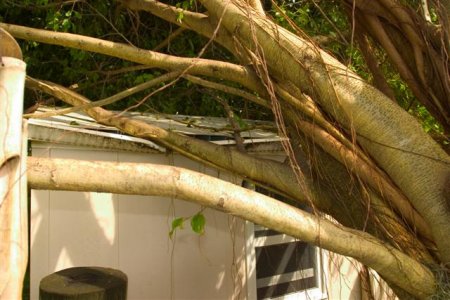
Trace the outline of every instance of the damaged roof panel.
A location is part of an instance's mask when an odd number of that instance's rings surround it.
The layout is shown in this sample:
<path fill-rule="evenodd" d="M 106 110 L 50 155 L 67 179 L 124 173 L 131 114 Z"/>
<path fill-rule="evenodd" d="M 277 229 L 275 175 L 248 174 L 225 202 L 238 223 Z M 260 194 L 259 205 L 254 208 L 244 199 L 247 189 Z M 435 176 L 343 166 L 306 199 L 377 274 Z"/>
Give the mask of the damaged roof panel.
<path fill-rule="evenodd" d="M 29 118 L 29 140 L 36 141 L 81 146 L 137 152 L 165 152 L 165 148 L 147 140 L 130 136 L 122 133 L 116 128 L 100 124 L 82 112 L 73 112 L 65 115 L 59 115 L 41 119 Z M 218 144 L 229 145 L 235 144 L 231 128 L 227 119 L 223 118 L 174 115 L 161 115 L 131 112 L 124 112 L 123 116 L 148 123 L 164 129 L 212 141 Z M 244 120 L 245 126 L 250 129 L 240 132 L 246 143 L 279 143 L 280 139 L 275 133 L 264 129 L 274 129 L 273 123 L 262 121 Z M 37 114 L 56 110 L 52 108 L 43 107 L 38 109 Z"/>

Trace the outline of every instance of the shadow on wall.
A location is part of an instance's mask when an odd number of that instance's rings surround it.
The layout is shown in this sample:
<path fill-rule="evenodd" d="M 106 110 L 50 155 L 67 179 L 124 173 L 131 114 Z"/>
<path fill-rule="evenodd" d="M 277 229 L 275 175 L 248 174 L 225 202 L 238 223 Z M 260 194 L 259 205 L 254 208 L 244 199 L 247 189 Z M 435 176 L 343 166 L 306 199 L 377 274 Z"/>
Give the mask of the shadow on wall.
<path fill-rule="evenodd" d="M 207 221 L 206 233 L 202 236 L 195 235 L 189 228 L 189 220 L 185 225 L 186 229 L 177 232 L 175 244 L 168 238 L 169 227 L 173 217 L 188 217 L 198 212 L 200 207 L 191 203 L 157 197 L 57 191 L 32 191 L 31 226 L 31 299 L 38 299 L 38 288 L 40 279 L 53 272 L 73 266 L 96 266 L 116 268 L 126 273 L 129 279 L 128 299 L 168 299 L 172 296 L 177 299 L 225 299 L 240 292 L 240 298 L 245 297 L 245 289 L 242 282 L 236 282 L 245 278 L 244 223 L 239 218 L 231 231 L 228 215 L 211 210 L 204 211 Z M 53 149 L 46 154 L 51 157 L 87 159 L 107 159 L 113 161 L 167 163 L 167 155 L 152 155 L 57 149 Z M 180 166 L 217 175 L 217 171 L 208 170 L 185 158 L 176 157 L 171 160 L 174 165 Z M 233 277 L 233 262 L 237 263 L 235 267 L 240 274 Z"/>
<path fill-rule="evenodd" d="M 109 194 L 51 191 L 32 191 L 31 226 L 31 299 L 37 299 L 39 282 L 41 278 L 55 271 L 74 266 L 98 266 L 119 268 L 118 253 L 116 212 L 117 210 L 117 200 L 113 199 L 113 195 Z"/>

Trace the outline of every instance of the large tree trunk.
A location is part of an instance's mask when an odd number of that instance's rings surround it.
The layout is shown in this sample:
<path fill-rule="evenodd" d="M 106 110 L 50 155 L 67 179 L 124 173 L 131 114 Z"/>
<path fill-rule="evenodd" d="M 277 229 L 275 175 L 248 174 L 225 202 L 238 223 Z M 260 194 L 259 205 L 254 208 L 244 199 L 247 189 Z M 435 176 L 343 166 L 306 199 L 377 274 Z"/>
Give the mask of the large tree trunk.
<path fill-rule="evenodd" d="M 278 26 L 243 6 L 231 1 L 202 0 L 210 13 L 221 22 L 229 32 L 233 32 L 242 44 L 254 52 L 259 51 L 263 53 L 264 61 L 259 62 L 267 65 L 273 78 L 279 81 L 289 80 L 300 89 L 311 95 L 327 113 L 334 117 L 349 132 L 355 134 L 357 140 L 364 148 L 389 175 L 405 194 L 429 224 L 444 263 L 450 263 L 450 240 L 448 236 L 450 229 L 450 206 L 444 192 L 450 181 L 450 159 L 440 146 L 423 131 L 415 119 L 404 111 L 383 94 L 371 86 L 335 59 L 309 42 Z"/>
<path fill-rule="evenodd" d="M 272 110 L 289 159 L 289 165 L 257 159 L 241 152 L 184 136 L 106 111 L 79 94 L 58 85 L 29 78 L 27 85 L 50 94 L 74 106 L 82 106 L 88 114 L 99 122 L 114 126 L 128 134 L 152 140 L 193 159 L 234 173 L 279 192 L 291 199 L 309 204 L 315 209 L 331 215 L 342 224 L 353 230 L 328 224 L 317 231 L 317 227 L 306 225 L 321 219 L 300 213 L 292 207 L 219 182 L 199 179 L 198 184 L 225 186 L 237 194 L 221 190 L 233 200 L 225 207 L 216 191 L 206 192 L 201 204 L 214 206 L 264 225 L 312 242 L 320 235 L 320 245 L 333 251 L 354 257 L 377 270 L 391 285 L 399 287 L 396 291 L 424 297 L 434 293 L 436 283 L 428 269 L 422 267 L 421 263 L 447 265 L 450 261 L 450 198 L 450 159 L 440 146 L 424 132 L 416 120 L 391 100 L 310 41 L 308 37 L 299 37 L 277 25 L 265 16 L 258 1 L 236 0 L 201 0 L 209 14 L 185 12 L 181 24 L 176 16 L 183 10 L 152 0 L 122 0 L 127 7 L 134 10 L 145 10 L 163 19 L 212 39 L 233 53 L 242 65 L 207 59 L 177 57 L 99 39 L 72 34 L 53 32 L 5 24 L 0 25 L 19 38 L 95 52 L 175 72 L 165 75 L 171 78 L 178 74 L 194 83 L 240 96 Z M 31 182 L 38 188 L 75 189 L 88 190 L 96 186 L 73 178 L 62 177 L 57 187 L 43 169 L 42 178 L 32 177 Z M 369 11 L 383 12 L 394 1 L 380 0 L 376 1 L 357 1 L 358 8 L 365 13 Z M 182 198 L 195 201 L 191 187 L 175 184 Z M 68 166 L 64 162 L 41 160 L 44 169 L 51 165 L 63 169 Z M 185 171 L 170 169 L 168 173 L 151 175 L 176 178 Z M 223 82 L 235 82 L 249 92 L 224 87 Z M 124 192 L 107 181 L 101 189 L 112 192 Z M 419 75 L 423 62 L 421 53 L 415 51 L 415 59 Z M 440 92 L 430 91 L 430 97 L 447 93 L 446 76 Z M 136 193 L 146 193 L 146 185 L 136 179 Z M 154 186 L 162 196 L 172 187 Z M 116 165 L 97 165 L 119 172 L 121 167 Z M 399 266 L 395 266 L 389 251 L 397 255 Z M 213 78 L 220 82 L 211 82 L 190 75 Z M 379 256 L 370 249 L 369 244 L 381 251 Z M 130 166 L 133 172 L 140 175 L 138 166 Z M 447 112 L 437 109 L 444 121 Z M 30 159 L 31 165 L 38 168 L 39 162 Z M 378 28 L 377 21 L 371 18 L 373 28 Z M 430 78 L 420 78 L 418 86 Z M 417 36 L 408 29 L 407 37 Z M 337 241 L 331 234 L 348 242 Z M 164 184 L 159 178 L 154 184 Z M 399 8 L 395 13 L 404 16 Z M 419 271 L 410 273 L 417 266 Z M 406 68 L 403 73 L 409 76 Z"/>

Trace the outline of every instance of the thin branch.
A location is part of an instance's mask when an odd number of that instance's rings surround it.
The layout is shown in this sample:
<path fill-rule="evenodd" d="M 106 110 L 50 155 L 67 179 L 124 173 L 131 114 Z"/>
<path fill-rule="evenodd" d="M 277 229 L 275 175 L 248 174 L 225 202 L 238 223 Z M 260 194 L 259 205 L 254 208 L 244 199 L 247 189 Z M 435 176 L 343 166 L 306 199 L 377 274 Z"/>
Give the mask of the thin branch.
<path fill-rule="evenodd" d="M 254 103 L 258 104 L 267 108 L 270 108 L 268 101 L 260 97 L 245 91 L 218 83 L 206 80 L 195 76 L 189 75 L 182 76 L 193 83 L 209 88 L 222 91 L 229 94 L 238 96 L 251 101 Z"/>
<path fill-rule="evenodd" d="M 266 15 L 261 0 L 246 0 L 247 4 L 251 7 L 256 11 L 262 15 Z"/>
<path fill-rule="evenodd" d="M 113 30 L 115 32 L 125 41 L 131 46 L 134 46 L 133 43 L 126 38 L 125 35 L 120 32 L 111 21 L 92 5 L 88 2 L 86 2 L 87 5 L 111 27 Z"/>
<path fill-rule="evenodd" d="M 99 71 L 99 72 L 108 76 L 116 75 L 124 73 L 132 72 L 137 71 L 150 69 L 155 67 L 148 65 L 133 65 L 135 66 L 131 66 L 118 69 L 114 70 L 104 71 Z"/>
<path fill-rule="evenodd" d="M 395 102 L 395 96 L 394 92 L 387 82 L 385 77 L 382 72 L 380 68 L 374 53 L 373 49 L 368 40 L 366 35 L 356 31 L 356 39 L 360 47 L 361 52 L 363 55 L 365 61 L 371 72 L 373 76 L 373 84 L 388 97 Z"/>
<path fill-rule="evenodd" d="M 58 115 L 68 114 L 69 113 L 107 105 L 114 103 L 132 95 L 145 90 L 156 85 L 163 83 L 166 81 L 171 80 L 179 76 L 182 72 L 171 72 L 156 78 L 143 83 L 131 88 L 129 88 L 110 97 L 100 100 L 84 104 L 69 108 L 61 109 L 44 113 L 24 114 L 23 117 L 28 118 L 46 118 Z M 27 78 L 28 84 L 34 86 L 38 85 L 38 81 L 28 76 Z"/>
<path fill-rule="evenodd" d="M 319 11 L 328 23 L 333 27 L 335 31 L 341 38 L 343 42 L 347 45 L 351 44 L 347 41 L 347 40 L 345 36 L 343 34 L 339 29 L 335 23 L 335 22 L 331 20 L 328 16 L 323 10 L 320 5 L 315 1 L 317 0 L 312 0 L 312 1 L 314 5 Z"/>
<path fill-rule="evenodd" d="M 154 46 L 153 51 L 158 51 L 165 47 L 169 45 L 171 41 L 186 30 L 185 28 L 181 27 L 179 27 L 174 31 L 163 41 L 155 47 Z"/>
<path fill-rule="evenodd" d="M 211 21 L 207 15 L 201 13 L 191 12 L 153 0 L 120 0 L 129 9 L 138 11 L 141 10 L 146 11 L 167 21 L 187 29 L 192 30 L 208 38 L 212 37 L 214 32 L 216 29 L 216 25 Z M 215 40 L 220 44 L 232 52 L 235 48 L 231 35 L 223 28 L 219 28 L 219 33 Z M 178 18 L 180 14 L 184 15 L 181 21 Z"/>
<path fill-rule="evenodd" d="M 428 0 L 421 0 L 422 13 L 423 13 L 424 18 L 427 22 L 432 23 L 432 21 L 428 5 Z"/>
<path fill-rule="evenodd" d="M 303 202 L 305 193 L 298 185 L 289 167 L 274 161 L 257 158 L 251 156 L 229 148 L 225 148 L 211 143 L 175 133 L 141 121 L 128 118 L 108 111 L 99 107 L 87 109 L 87 114 L 100 123 L 115 127 L 129 135 L 152 140 L 182 154 L 187 157 L 193 159 L 220 169 L 232 171 L 241 176 L 250 178 L 255 181 L 263 185 L 270 184 L 281 193 L 293 199 Z M 47 81 L 36 80 L 26 82 L 33 88 L 37 88 L 73 106 L 79 106 L 91 102 L 86 98 L 69 89 Z M 329 207 L 330 203 L 324 203 L 330 199 L 317 198 L 315 199 L 317 207 Z"/>
<path fill-rule="evenodd" d="M 138 48 L 123 44 L 75 34 L 56 32 L 3 23 L 0 23 L 0 28 L 4 28 L 12 35 L 17 38 L 84 50 L 120 58 L 138 63 L 168 70 L 182 70 L 189 69 L 189 73 L 208 76 L 228 80 L 239 83 L 246 87 L 259 93 L 264 93 L 264 89 L 255 73 L 249 68 L 230 63 L 214 60 L 195 58 L 184 58 Z"/>
<path fill-rule="evenodd" d="M 228 103 L 228 102 L 217 95 L 214 96 L 217 100 L 223 107 L 225 111 L 233 132 L 233 136 L 235 140 L 236 144 L 236 148 L 241 152 L 246 153 L 246 150 L 244 144 L 244 139 L 241 137 L 240 132 L 241 132 L 239 124 L 236 122 L 234 112 L 233 110 Z"/>

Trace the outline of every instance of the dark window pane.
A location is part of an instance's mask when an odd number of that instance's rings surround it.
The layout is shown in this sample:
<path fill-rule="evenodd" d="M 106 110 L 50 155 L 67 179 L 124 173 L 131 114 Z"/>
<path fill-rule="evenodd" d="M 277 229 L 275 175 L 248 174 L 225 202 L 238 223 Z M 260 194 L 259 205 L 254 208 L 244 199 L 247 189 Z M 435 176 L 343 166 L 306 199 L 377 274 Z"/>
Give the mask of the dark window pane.
<path fill-rule="evenodd" d="M 294 242 L 290 243 L 259 247 L 255 247 L 256 261 L 256 279 L 268 277 L 285 273 L 289 273 L 304 269 L 315 268 L 315 248 L 303 242 Z"/>
<path fill-rule="evenodd" d="M 318 272 L 316 264 L 317 256 L 316 248 L 301 241 L 292 241 L 292 239 L 279 239 L 273 236 L 280 235 L 280 233 L 269 229 L 265 230 L 260 226 L 256 226 L 254 235 L 258 245 L 265 244 L 260 242 L 272 243 L 276 241 L 282 241 L 282 243 L 273 245 L 255 247 L 256 263 L 257 295 L 257 299 L 263 299 L 277 297 L 319 287 L 319 283 Z M 283 201 L 286 201 L 281 196 L 269 193 L 263 189 L 256 187 L 257 191 Z M 302 206 L 301 208 L 307 211 L 311 211 L 311 209 Z"/>

